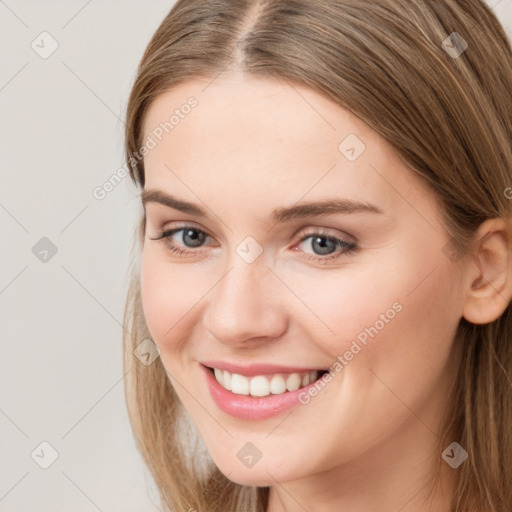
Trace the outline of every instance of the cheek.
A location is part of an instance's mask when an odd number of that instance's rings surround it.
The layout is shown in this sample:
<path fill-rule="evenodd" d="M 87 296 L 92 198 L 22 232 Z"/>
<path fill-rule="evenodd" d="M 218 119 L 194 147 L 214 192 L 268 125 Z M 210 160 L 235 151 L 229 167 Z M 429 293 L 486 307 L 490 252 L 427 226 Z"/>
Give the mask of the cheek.
<path fill-rule="evenodd" d="M 161 348 L 173 349 L 171 341 L 179 338 L 186 322 L 181 322 L 204 293 L 199 283 L 193 282 L 194 274 L 189 272 L 185 274 L 181 265 L 171 265 L 155 248 L 143 249 L 141 264 L 141 294 L 142 306 L 147 326 L 155 343 Z"/>
<path fill-rule="evenodd" d="M 301 324 L 324 350 L 331 355 L 333 362 L 347 351 L 350 359 L 357 360 L 365 366 L 391 364 L 396 366 L 422 361 L 430 353 L 447 357 L 460 317 L 455 283 L 451 282 L 448 263 L 445 257 L 425 248 L 418 250 L 403 247 L 387 259 L 379 258 L 377 263 L 370 265 L 353 266 L 339 271 L 327 269 L 314 275 L 297 273 L 293 276 L 294 292 L 308 306 L 309 312 L 302 316 Z"/>
<path fill-rule="evenodd" d="M 375 336 L 375 325 L 380 338 L 393 322 L 397 322 L 399 317 L 403 315 L 402 294 L 404 283 L 391 277 L 392 269 L 364 264 L 358 264 L 336 269 L 312 270 L 302 273 L 295 271 L 282 279 L 286 282 L 291 283 L 293 290 L 300 302 L 291 297 L 290 304 L 298 303 L 293 308 L 295 319 L 308 334 L 304 339 L 309 339 L 322 346 L 331 356 L 333 361 L 350 348 L 354 340 L 362 346 L 372 338 L 369 331 Z"/>

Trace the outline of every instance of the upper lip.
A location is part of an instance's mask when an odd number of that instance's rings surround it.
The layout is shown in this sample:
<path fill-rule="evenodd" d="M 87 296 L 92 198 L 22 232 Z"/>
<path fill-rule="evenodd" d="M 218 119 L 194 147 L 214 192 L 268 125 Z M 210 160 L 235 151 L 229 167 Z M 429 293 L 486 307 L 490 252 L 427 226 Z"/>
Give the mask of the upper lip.
<path fill-rule="evenodd" d="M 232 363 L 220 361 L 203 361 L 200 363 L 209 368 L 216 368 L 222 370 L 227 370 L 228 372 L 247 376 L 253 376 L 278 373 L 298 373 L 316 370 L 317 371 L 324 371 L 324 368 L 313 368 L 295 367 L 271 364 L 256 364 L 244 365 L 244 366 Z"/>

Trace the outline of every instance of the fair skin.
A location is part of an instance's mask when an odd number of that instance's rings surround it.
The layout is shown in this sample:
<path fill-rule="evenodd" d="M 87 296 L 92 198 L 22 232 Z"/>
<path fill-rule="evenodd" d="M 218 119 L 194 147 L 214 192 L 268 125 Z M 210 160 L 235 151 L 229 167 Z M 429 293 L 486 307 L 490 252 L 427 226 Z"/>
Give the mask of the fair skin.
<path fill-rule="evenodd" d="M 313 90 L 285 83 L 233 74 L 210 81 L 200 80 L 184 83 L 158 96 L 145 117 L 145 136 L 194 95 L 199 104 L 145 157 L 145 191 L 157 189 L 207 210 L 207 217 L 198 217 L 149 200 L 145 205 L 146 229 L 141 264 L 141 291 L 146 322 L 172 384 L 201 435 L 216 465 L 229 479 L 244 485 L 271 486 L 269 511 L 419 512 L 428 510 L 448 512 L 455 470 L 442 461 L 440 482 L 431 495 L 429 484 L 441 455 L 437 447 L 460 352 L 452 340 L 461 317 L 485 324 L 501 315 L 511 294 L 510 241 L 499 219 L 487 222 L 478 233 L 486 245 L 481 258 L 455 262 L 443 250 L 448 239 L 433 195 L 380 136 L 359 119 Z M 370 327 L 397 302 L 403 307 L 308 405 L 298 404 L 281 415 L 261 420 L 241 420 L 221 410 L 211 397 L 198 361 L 219 360 L 245 365 L 251 362 L 329 369 L 364 329 Z M 339 198 L 363 201 L 377 206 L 383 213 L 359 212 L 297 218 L 275 224 L 270 217 L 271 210 L 299 203 Z M 322 263 L 329 254 L 320 252 L 312 236 L 301 242 L 303 236 L 320 231 L 341 240 L 358 242 L 353 253 L 332 246 L 338 257 Z M 348 134 L 355 134 L 367 148 L 354 162 L 337 149 Z M 253 237 L 262 249 L 261 255 L 249 264 L 235 250 L 246 237 Z M 206 234 L 203 245 L 193 245 L 182 230 L 167 239 L 155 240 L 165 230 L 185 226 Z M 242 464 L 236 453 L 250 441 L 263 455 L 251 468 Z M 182 255 L 169 251 L 170 243 L 189 253 Z"/>

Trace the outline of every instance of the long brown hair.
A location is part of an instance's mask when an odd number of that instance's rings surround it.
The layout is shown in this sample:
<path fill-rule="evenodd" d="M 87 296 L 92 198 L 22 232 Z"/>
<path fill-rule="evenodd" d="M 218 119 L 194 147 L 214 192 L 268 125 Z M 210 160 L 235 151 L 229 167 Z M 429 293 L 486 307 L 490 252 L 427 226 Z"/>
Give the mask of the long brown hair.
<path fill-rule="evenodd" d="M 391 144 L 415 173 L 428 183 L 440 203 L 446 231 L 457 251 L 465 257 L 476 229 L 484 220 L 495 217 L 511 218 L 512 164 L 512 54 L 510 44 L 498 20 L 482 0 L 178 0 L 152 37 L 141 60 L 128 102 L 125 141 L 126 158 L 134 184 L 144 188 L 144 163 L 139 152 L 143 144 L 143 124 L 147 110 L 159 94 L 189 79 L 214 77 L 226 70 L 239 70 L 247 75 L 283 79 L 318 91 L 363 120 Z M 179 512 L 265 511 L 270 489 L 242 486 L 227 479 L 213 464 L 185 413 L 159 359 L 147 367 L 134 358 L 134 348 L 149 335 L 142 310 L 137 263 L 135 259 L 125 310 L 124 365 L 126 398 L 134 436 L 167 507 Z M 456 338 L 463 345 L 462 358 L 445 432 L 454 431 L 470 456 L 459 469 L 452 509 L 457 512 L 512 511 L 512 323 L 511 303 L 499 319 L 487 325 L 475 325 L 461 319 Z M 138 227 L 134 256 L 141 254 L 146 220 L 144 215 Z M 440 440 L 439 455 L 450 442 L 445 433 Z"/>

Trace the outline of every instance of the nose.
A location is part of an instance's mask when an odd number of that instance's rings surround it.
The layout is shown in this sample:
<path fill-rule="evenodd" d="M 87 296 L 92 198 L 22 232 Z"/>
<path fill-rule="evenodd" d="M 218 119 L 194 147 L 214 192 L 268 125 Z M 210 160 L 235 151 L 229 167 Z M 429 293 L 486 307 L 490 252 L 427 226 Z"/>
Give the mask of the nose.
<path fill-rule="evenodd" d="M 247 347 L 267 342 L 283 335 L 287 328 L 287 319 L 283 305 L 280 301 L 285 287 L 266 266 L 264 261 L 258 261 L 247 263 L 240 259 L 235 261 L 224 276 L 209 294 L 210 298 L 207 308 L 202 317 L 205 328 L 220 342 L 233 347 Z"/>

